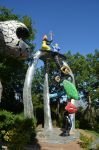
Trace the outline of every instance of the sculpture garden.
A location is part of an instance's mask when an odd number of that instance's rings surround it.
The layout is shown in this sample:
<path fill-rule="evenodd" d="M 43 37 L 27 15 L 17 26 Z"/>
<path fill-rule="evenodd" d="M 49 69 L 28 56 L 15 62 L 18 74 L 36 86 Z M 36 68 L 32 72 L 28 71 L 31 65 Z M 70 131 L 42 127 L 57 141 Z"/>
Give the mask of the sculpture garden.
<path fill-rule="evenodd" d="M 11 14 L 7 20 L 6 15 L 1 18 L 0 23 L 0 134 L 1 146 L 2 142 L 10 148 L 8 149 L 23 149 L 28 145 L 33 145 L 35 142 L 39 150 L 40 148 L 39 142 L 45 142 L 49 144 L 66 144 L 79 139 L 80 137 L 80 129 L 92 129 L 97 132 L 99 131 L 98 120 L 99 122 L 99 116 L 97 115 L 99 102 L 97 101 L 98 95 L 98 57 L 99 51 L 96 50 L 94 54 L 90 54 L 85 57 L 78 53 L 73 55 L 69 52 L 62 54 L 58 44 L 53 45 L 55 39 L 48 40 L 47 34 L 46 36 L 45 34 L 42 40 L 42 44 L 39 50 L 34 50 L 34 45 L 30 43 L 32 39 L 33 40 L 35 32 L 34 29 L 30 30 L 31 28 L 31 22 L 29 17 L 23 17 L 23 23 L 18 20 L 17 15 Z M 43 62 L 43 67 L 37 68 L 36 67 L 39 60 Z M 90 137 L 86 147 L 93 143 L 93 138 Z M 95 136 L 95 149 L 98 144 L 97 136 Z M 94 80 L 89 79 L 94 75 Z M 1 13 L 8 10 L 2 10 Z M 83 139 L 81 144 L 84 145 Z M 28 22 L 29 26 L 25 23 Z"/>

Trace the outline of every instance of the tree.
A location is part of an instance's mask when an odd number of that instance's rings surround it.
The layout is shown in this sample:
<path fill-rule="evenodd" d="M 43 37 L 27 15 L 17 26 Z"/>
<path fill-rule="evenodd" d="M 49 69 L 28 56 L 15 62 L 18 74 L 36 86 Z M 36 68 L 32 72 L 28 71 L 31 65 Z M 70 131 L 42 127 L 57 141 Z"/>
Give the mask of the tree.
<path fill-rule="evenodd" d="M 88 124 L 89 124 L 91 128 L 93 123 L 95 125 L 96 120 L 95 122 L 96 117 L 94 109 L 97 105 L 97 98 L 99 101 L 99 87 L 98 82 L 99 78 L 98 71 L 99 73 L 98 68 L 99 64 L 98 60 L 99 58 L 99 54 L 98 50 L 95 50 L 94 54 L 89 54 L 85 56 L 80 54 L 81 53 L 71 54 L 71 53 L 69 50 L 65 55 L 67 59 L 67 62 L 72 70 L 74 74 L 75 78 L 76 86 L 80 95 L 83 94 L 82 100 L 83 99 L 88 102 L 88 106 L 86 110 L 83 114 L 83 118 L 85 118 L 87 123 L 88 120 Z M 57 68 L 55 64 L 51 61 L 51 66 L 49 69 L 49 77 L 50 93 L 56 92 L 54 91 L 53 90 L 53 86 L 56 90 L 57 87 L 57 85 L 54 80 L 54 79 L 57 74 L 60 74 L 60 72 Z M 42 70 L 38 69 L 36 73 L 37 73 L 34 80 L 33 85 L 33 92 L 37 94 L 35 95 L 38 95 L 38 93 L 42 93 L 43 75 L 43 74 Z M 37 107 L 37 104 L 39 108 L 39 103 L 40 99 L 39 99 L 36 104 Z M 54 106 L 52 105 L 56 102 L 51 101 L 51 106 Z M 34 99 L 36 99 L 35 97 Z M 87 115 L 87 119 L 86 117 Z M 53 108 L 52 109 L 53 111 Z M 55 108 L 54 109 L 55 111 Z"/>
<path fill-rule="evenodd" d="M 0 21 L 14 20 L 19 20 L 20 18 L 21 17 L 13 13 L 13 10 L 11 10 L 5 7 L 0 6 Z"/>
<path fill-rule="evenodd" d="M 9 103 L 7 105 L 4 103 L 3 102 L 3 106 L 8 107 L 5 109 L 9 108 L 10 102 L 12 103 L 12 98 L 15 102 L 15 93 L 18 93 L 21 101 L 22 99 L 22 91 L 25 75 L 27 67 L 26 63 L 24 63 L 24 61 L 13 58 L 9 56 L 9 57 L 2 55 L 0 55 L 0 84 L 2 81 L 3 87 L 3 100 L 7 102 L 9 98 Z M 18 20 L 22 22 L 27 25 L 28 29 L 29 27 L 30 34 L 29 38 L 26 42 L 31 46 L 31 50 L 33 53 L 35 46 L 32 41 L 34 40 L 36 31 L 33 27 L 31 18 L 28 16 L 20 16 L 16 14 L 13 13 L 13 10 L 11 10 L 5 7 L 0 7 L 0 21 L 14 20 Z M 2 89 L 0 92 L 0 96 L 1 94 Z M 10 110 L 12 106 L 13 105 L 11 105 Z M 21 71 L 21 75 L 20 73 Z M 2 107 L 2 104 L 1 105 Z"/>
<path fill-rule="evenodd" d="M 84 99 L 88 102 L 88 106 L 84 114 L 83 114 L 88 121 L 88 122 L 91 128 L 93 123 L 94 125 L 95 123 L 95 118 L 96 120 L 95 115 L 94 104 L 96 99 L 99 99 L 98 88 L 99 84 L 98 83 L 99 76 L 97 72 L 98 72 L 98 67 L 97 67 L 99 64 L 98 57 L 99 59 L 99 51 L 97 50 L 95 50 L 94 54 L 89 54 L 85 56 L 82 55 L 78 53 L 73 55 L 69 52 L 66 54 L 68 63 L 69 63 L 73 71 L 75 78 L 77 88 L 79 92 L 79 93 L 83 93 L 83 99 Z"/>

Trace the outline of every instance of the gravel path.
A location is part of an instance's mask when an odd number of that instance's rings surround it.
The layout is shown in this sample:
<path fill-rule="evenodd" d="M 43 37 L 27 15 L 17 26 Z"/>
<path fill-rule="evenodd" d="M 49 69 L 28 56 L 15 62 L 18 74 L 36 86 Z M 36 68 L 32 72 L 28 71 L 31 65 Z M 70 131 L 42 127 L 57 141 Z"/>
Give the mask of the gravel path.
<path fill-rule="evenodd" d="M 67 150 L 65 149 L 72 150 L 83 150 L 82 147 L 81 149 L 77 141 L 79 138 L 79 133 L 76 129 L 75 132 L 71 132 L 70 135 L 71 136 L 60 136 L 61 132 L 62 133 L 61 129 L 57 128 L 54 128 L 52 132 L 50 131 L 46 131 L 46 132 L 42 129 L 37 130 L 37 135 L 38 143 L 35 145 L 31 147 L 27 147 L 29 148 L 26 150 Z"/>
<path fill-rule="evenodd" d="M 25 147 L 25 150 L 67 150 L 65 149 L 70 150 L 83 150 L 85 149 L 81 148 L 79 144 L 78 144 L 80 132 L 82 131 L 84 133 L 86 132 L 83 130 L 75 130 L 75 131 L 70 133 L 70 136 L 61 136 L 62 131 L 61 130 L 60 128 L 54 128 L 53 131 L 44 131 L 44 129 L 40 128 L 41 129 L 37 129 L 37 135 L 36 139 L 37 139 L 36 143 L 33 145 L 32 145 Z M 97 146 L 95 145 L 99 143 L 99 138 L 97 138 L 91 145 L 92 148 L 93 146 L 93 148 Z M 6 146 L 1 147 L 4 148 L 1 150 L 8 150 Z"/>
<path fill-rule="evenodd" d="M 43 143 L 39 143 L 39 147 L 38 145 L 34 145 L 36 146 L 30 148 L 28 147 L 29 148 L 25 150 L 85 150 L 81 148 L 80 149 L 79 143 L 78 145 L 76 141 L 73 142 L 71 142 L 67 144 L 53 144 Z"/>
<path fill-rule="evenodd" d="M 60 128 L 55 128 L 51 131 L 45 131 L 42 129 L 37 131 L 37 137 L 38 141 L 43 142 L 45 142 L 53 144 L 66 144 L 72 141 L 74 141 L 78 139 L 79 137 L 79 133 L 76 129 L 75 132 L 71 132 L 70 135 L 71 136 L 61 136 L 62 131 L 61 130 Z"/>

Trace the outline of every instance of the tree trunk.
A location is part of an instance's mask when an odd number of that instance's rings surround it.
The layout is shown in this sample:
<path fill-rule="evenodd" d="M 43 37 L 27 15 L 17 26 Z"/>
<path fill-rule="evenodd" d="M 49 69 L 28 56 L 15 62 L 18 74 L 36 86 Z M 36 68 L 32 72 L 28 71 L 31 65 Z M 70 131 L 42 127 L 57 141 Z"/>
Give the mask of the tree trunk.
<path fill-rule="evenodd" d="M 1 83 L 1 79 L 0 82 L 0 103 L 1 101 L 2 95 L 3 87 Z"/>
<path fill-rule="evenodd" d="M 56 113 L 59 118 L 59 114 L 60 104 L 60 99 L 58 98 L 57 100 L 57 104 Z"/>
<path fill-rule="evenodd" d="M 95 111 L 93 106 L 92 108 L 91 96 L 90 95 L 88 96 L 89 102 L 89 113 L 90 113 L 89 117 L 89 121 L 91 125 L 92 128 L 94 128 L 95 116 Z"/>

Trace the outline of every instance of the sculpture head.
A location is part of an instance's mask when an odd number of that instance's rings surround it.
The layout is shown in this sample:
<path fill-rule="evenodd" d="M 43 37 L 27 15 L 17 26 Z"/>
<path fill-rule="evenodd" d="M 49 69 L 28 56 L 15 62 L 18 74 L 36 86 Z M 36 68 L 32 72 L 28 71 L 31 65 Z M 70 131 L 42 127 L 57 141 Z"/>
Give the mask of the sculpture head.
<path fill-rule="evenodd" d="M 25 42 L 25 41 L 28 37 L 29 35 L 29 31 L 27 27 L 22 23 L 18 21 L 12 20 L 10 21 L 4 21 L 0 22 L 0 53 L 3 53 L 7 55 L 11 55 L 15 57 L 25 58 L 28 57 L 30 52 L 29 47 Z"/>
<path fill-rule="evenodd" d="M 44 41 L 48 40 L 48 39 L 47 35 L 44 35 L 43 37 L 43 41 L 46 40 Z"/>

